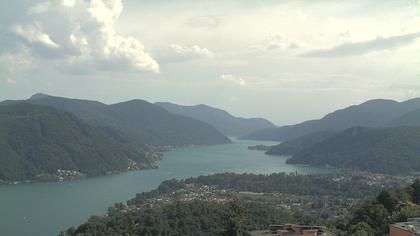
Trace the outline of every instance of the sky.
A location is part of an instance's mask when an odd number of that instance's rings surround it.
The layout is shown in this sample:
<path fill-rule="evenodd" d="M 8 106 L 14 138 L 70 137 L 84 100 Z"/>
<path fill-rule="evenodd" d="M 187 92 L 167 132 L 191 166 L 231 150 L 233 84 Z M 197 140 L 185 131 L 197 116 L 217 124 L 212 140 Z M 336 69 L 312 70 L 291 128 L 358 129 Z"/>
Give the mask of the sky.
<path fill-rule="evenodd" d="M 342 1 L 312 0 L 122 0 L 17 0 L 0 2 L 0 100 L 29 98 L 34 93 L 41 92 L 53 95 L 102 101 L 108 104 L 133 99 L 143 99 L 151 102 L 168 101 L 185 105 L 206 104 L 220 108 L 240 117 L 264 117 L 279 125 L 291 124 L 310 119 L 317 119 L 334 110 L 378 98 L 391 99 L 401 101 L 420 96 L 420 0 L 364 0 Z"/>

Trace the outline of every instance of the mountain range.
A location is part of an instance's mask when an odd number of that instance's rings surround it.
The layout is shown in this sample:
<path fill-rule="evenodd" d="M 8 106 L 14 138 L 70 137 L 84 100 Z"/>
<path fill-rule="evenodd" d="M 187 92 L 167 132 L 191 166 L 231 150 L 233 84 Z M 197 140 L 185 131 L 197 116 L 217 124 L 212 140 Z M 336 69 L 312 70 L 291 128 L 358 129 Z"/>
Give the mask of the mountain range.
<path fill-rule="evenodd" d="M 155 167 L 153 162 L 161 156 L 154 149 L 170 146 L 175 147 L 190 145 L 209 145 L 231 143 L 229 139 L 209 124 L 190 117 L 170 113 L 161 107 L 142 100 L 135 100 L 109 105 L 95 101 L 57 97 L 44 94 L 36 94 L 26 100 L 8 100 L 0 103 L 0 182 L 4 181 L 8 182 L 30 180 L 46 180 L 96 175 Z"/>
<path fill-rule="evenodd" d="M 233 136 L 237 137 L 247 135 L 259 130 L 264 129 L 275 128 L 276 126 L 268 120 L 261 118 L 244 118 L 236 117 L 223 110 L 208 106 L 203 104 L 194 106 L 185 106 L 167 102 L 159 102 L 155 104 L 163 108 L 172 113 L 181 115 L 191 117 L 209 124 L 214 127 L 222 133 L 227 136 Z"/>
<path fill-rule="evenodd" d="M 352 127 L 385 127 L 407 125 L 419 125 L 420 109 L 420 97 L 402 102 L 398 102 L 391 100 L 378 99 L 365 102 L 359 105 L 352 106 L 330 113 L 318 120 L 312 120 L 303 122 L 298 124 L 285 126 L 276 128 L 263 129 L 241 137 L 245 139 L 265 140 L 284 141 L 298 138 L 311 133 L 325 131 L 339 132 Z"/>
<path fill-rule="evenodd" d="M 110 105 L 94 101 L 67 98 L 51 96 L 44 94 L 36 94 L 29 99 L 25 101 L 32 104 L 52 107 L 69 112 L 81 119 L 92 125 L 99 126 L 111 127 L 122 132 L 129 137 L 136 140 L 141 143 L 156 146 L 174 146 L 197 145 L 208 145 L 230 143 L 230 140 L 214 128 L 206 123 L 189 117 L 173 114 L 158 106 L 143 100 L 133 100 Z M 2 104 L 8 104 L 19 101 L 6 101 Z"/>

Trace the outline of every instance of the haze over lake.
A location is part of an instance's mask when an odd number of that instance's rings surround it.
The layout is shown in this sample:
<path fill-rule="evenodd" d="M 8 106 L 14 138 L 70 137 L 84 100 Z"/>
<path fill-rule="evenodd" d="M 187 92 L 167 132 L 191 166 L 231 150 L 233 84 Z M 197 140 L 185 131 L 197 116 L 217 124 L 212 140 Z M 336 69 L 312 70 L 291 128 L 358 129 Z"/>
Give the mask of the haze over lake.
<path fill-rule="evenodd" d="M 167 152 L 159 163 L 159 169 L 153 170 L 138 171 L 109 176 L 81 179 L 72 181 L 24 184 L 13 186 L 0 186 L 0 227 L 4 235 L 12 236 L 25 235 L 40 236 L 57 235 L 60 231 L 80 224 L 87 220 L 90 215 L 100 215 L 105 213 L 107 208 L 117 202 L 123 202 L 135 196 L 136 193 L 151 190 L 164 180 L 174 178 L 185 178 L 195 176 L 226 172 L 249 173 L 256 173 L 295 172 L 306 174 L 313 173 L 323 174 L 332 172 L 333 170 L 285 164 L 286 157 L 268 156 L 259 151 L 248 150 L 247 146 L 261 144 L 271 145 L 275 142 L 268 142 L 233 139 L 234 144 L 182 148 Z"/>

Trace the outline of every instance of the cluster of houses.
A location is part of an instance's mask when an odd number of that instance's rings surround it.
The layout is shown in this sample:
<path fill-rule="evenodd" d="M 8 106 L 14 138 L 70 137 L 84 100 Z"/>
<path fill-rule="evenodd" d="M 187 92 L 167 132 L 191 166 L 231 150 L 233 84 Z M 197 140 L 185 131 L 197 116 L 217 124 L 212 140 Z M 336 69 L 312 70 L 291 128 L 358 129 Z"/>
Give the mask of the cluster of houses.
<path fill-rule="evenodd" d="M 184 188 L 175 191 L 167 194 L 162 194 L 157 197 L 148 199 L 144 205 L 147 207 L 153 207 L 166 204 L 172 203 L 178 201 L 183 202 L 187 202 L 196 200 L 201 201 L 222 203 L 228 201 L 228 192 L 223 189 L 219 189 L 214 186 L 188 184 L 187 184 L 186 184 Z"/>

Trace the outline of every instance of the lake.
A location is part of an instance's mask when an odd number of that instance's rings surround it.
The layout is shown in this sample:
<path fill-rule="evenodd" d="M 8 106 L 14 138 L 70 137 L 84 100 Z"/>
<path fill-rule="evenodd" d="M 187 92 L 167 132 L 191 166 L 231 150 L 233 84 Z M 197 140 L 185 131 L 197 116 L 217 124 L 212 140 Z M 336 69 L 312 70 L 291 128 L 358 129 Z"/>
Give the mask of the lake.
<path fill-rule="evenodd" d="M 285 163 L 287 157 L 269 156 L 260 151 L 248 150 L 247 146 L 260 144 L 269 145 L 276 144 L 272 142 L 241 140 L 233 139 L 233 144 L 211 146 L 189 147 L 177 149 L 164 154 L 163 158 L 159 163 L 160 169 L 131 172 L 115 175 L 60 182 L 34 183 L 0 187 L 0 234 L 10 236 L 41 236 L 58 235 L 59 232 L 72 226 L 77 226 L 87 220 L 90 215 L 100 215 L 105 213 L 108 207 L 117 202 L 123 202 L 134 197 L 136 193 L 148 191 L 157 187 L 160 182 L 172 178 L 184 178 L 225 172 L 252 173 L 295 172 L 305 174 L 322 174 L 331 173 L 332 170 L 305 166 L 290 165 Z"/>

